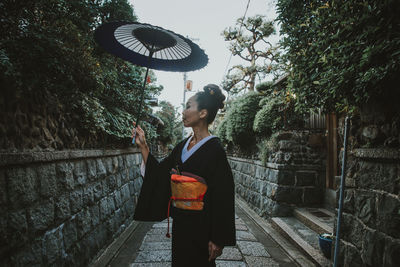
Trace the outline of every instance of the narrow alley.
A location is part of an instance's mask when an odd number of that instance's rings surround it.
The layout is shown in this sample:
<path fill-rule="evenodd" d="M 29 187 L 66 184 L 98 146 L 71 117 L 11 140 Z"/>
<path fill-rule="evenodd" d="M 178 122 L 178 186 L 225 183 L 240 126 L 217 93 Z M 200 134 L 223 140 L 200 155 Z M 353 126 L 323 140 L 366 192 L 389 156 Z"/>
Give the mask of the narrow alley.
<path fill-rule="evenodd" d="M 377 1 L 219 0 L 188 1 L 126 0 L 45 0 L 27 1 L 5 0 L 0 2 L 0 244 L 0 267 L 150 267 L 178 265 L 184 267 L 207 266 L 210 255 L 219 267 L 295 266 L 350 267 L 400 267 L 400 0 Z M 174 232 L 170 221 L 164 220 L 167 214 L 174 217 Z"/>
<path fill-rule="evenodd" d="M 233 247 L 226 247 L 221 256 L 216 259 L 217 266 L 304 266 L 313 266 L 314 264 L 310 261 L 297 249 L 278 234 L 267 221 L 260 218 L 255 218 L 256 214 L 250 212 L 249 208 L 242 200 L 236 199 L 236 228 L 237 244 Z M 110 267 L 125 266 L 135 267 L 144 266 L 171 266 L 171 244 L 170 240 L 164 236 L 167 231 L 167 220 L 155 223 L 140 222 L 125 240 L 116 248 L 105 252 L 93 266 L 112 266 Z"/>

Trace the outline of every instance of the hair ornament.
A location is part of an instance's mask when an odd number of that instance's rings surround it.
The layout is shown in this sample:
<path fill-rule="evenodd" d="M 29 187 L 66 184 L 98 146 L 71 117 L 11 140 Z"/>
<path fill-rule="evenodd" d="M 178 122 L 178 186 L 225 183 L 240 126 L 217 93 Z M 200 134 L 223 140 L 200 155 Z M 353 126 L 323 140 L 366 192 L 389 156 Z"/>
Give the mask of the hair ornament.
<path fill-rule="evenodd" d="M 214 95 L 214 90 L 212 89 L 209 91 L 210 95 Z"/>

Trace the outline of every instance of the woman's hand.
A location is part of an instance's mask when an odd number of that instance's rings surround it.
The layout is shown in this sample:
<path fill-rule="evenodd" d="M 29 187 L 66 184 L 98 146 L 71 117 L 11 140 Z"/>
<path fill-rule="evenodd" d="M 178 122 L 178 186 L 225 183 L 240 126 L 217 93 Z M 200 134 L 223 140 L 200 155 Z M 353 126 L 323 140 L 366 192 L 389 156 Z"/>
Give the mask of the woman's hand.
<path fill-rule="evenodd" d="M 207 260 L 211 261 L 221 255 L 222 255 L 222 250 L 224 249 L 215 244 L 211 241 L 210 240 L 208 244 L 209 254 L 209 259 Z"/>
<path fill-rule="evenodd" d="M 135 129 L 136 124 L 134 121 L 133 126 L 135 127 L 132 130 L 132 138 L 135 137 L 135 142 L 141 149 L 147 146 L 146 140 L 145 138 L 145 134 L 143 130 L 140 126 L 137 126 Z"/>
<path fill-rule="evenodd" d="M 133 125 L 134 127 L 132 130 L 132 138 L 135 137 L 135 142 L 139 147 L 141 151 L 142 157 L 144 164 L 146 164 L 149 153 L 149 148 L 146 142 L 145 135 L 144 131 L 142 130 L 140 126 L 137 126 L 135 129 L 136 124 L 134 121 Z"/>

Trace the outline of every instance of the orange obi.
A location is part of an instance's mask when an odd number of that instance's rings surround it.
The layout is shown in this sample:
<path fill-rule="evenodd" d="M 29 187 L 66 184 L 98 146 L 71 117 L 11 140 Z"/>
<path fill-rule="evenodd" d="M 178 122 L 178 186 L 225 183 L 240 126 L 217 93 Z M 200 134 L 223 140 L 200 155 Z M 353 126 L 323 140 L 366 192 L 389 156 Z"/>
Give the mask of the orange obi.
<path fill-rule="evenodd" d="M 186 173 L 182 173 L 186 175 L 172 174 L 171 177 L 171 200 L 173 200 L 173 206 L 177 208 L 188 210 L 202 210 L 204 205 L 203 199 L 205 194 L 207 190 L 207 186 L 204 180 L 200 177 Z M 187 176 L 187 175 L 191 175 L 193 177 Z"/>
<path fill-rule="evenodd" d="M 204 204 L 203 199 L 208 187 L 204 179 L 203 178 L 187 172 L 182 172 L 182 174 L 171 174 L 171 197 L 168 206 L 168 212 L 167 216 L 168 220 L 168 228 L 167 237 L 170 237 L 169 232 L 169 216 L 171 201 L 173 206 L 180 209 L 189 210 L 203 210 Z"/>

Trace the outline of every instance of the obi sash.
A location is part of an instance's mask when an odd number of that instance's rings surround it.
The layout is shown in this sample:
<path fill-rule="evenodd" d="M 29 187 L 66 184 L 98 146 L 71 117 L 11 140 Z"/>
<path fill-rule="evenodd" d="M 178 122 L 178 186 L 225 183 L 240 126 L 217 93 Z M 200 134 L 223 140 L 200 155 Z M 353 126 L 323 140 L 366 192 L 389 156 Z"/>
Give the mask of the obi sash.
<path fill-rule="evenodd" d="M 168 206 L 168 212 L 167 216 L 168 220 L 168 228 L 166 236 L 170 238 L 169 229 L 169 217 L 171 203 L 175 207 L 180 209 L 187 210 L 197 210 L 195 211 L 203 210 L 204 204 L 203 199 L 208 187 L 205 181 L 202 177 L 187 172 L 177 173 L 173 168 L 171 176 L 171 195 L 170 200 Z"/>

